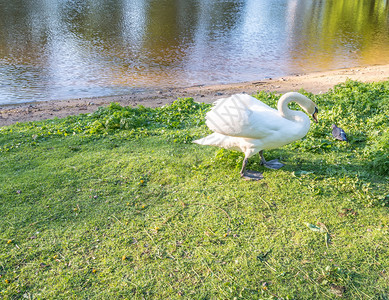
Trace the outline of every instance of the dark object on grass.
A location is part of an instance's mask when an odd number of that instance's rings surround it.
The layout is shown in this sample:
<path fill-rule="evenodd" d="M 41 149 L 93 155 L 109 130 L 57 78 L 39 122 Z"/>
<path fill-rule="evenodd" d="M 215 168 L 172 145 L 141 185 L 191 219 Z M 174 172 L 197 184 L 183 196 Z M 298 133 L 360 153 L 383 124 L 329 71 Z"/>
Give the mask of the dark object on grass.
<path fill-rule="evenodd" d="M 345 134 L 344 130 L 338 127 L 334 124 L 333 123 L 331 127 L 332 129 L 332 134 L 335 139 L 342 141 L 347 141 L 346 132 Z"/>

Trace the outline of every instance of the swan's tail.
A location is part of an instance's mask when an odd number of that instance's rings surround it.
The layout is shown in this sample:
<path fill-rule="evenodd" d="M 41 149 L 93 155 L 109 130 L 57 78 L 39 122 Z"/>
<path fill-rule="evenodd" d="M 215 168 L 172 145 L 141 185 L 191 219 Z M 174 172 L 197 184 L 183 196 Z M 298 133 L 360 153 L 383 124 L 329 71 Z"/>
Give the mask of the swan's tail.
<path fill-rule="evenodd" d="M 227 136 L 218 133 L 214 133 L 198 140 L 193 141 L 193 143 L 204 145 L 216 146 L 223 147 L 224 144 L 228 138 Z"/>
<path fill-rule="evenodd" d="M 201 139 L 193 141 L 193 143 L 196 143 L 202 145 L 216 146 L 232 150 L 241 151 L 243 152 L 241 145 L 242 143 L 242 139 L 237 137 L 226 136 L 222 134 L 217 133 L 213 133 L 213 134 L 207 136 Z"/>

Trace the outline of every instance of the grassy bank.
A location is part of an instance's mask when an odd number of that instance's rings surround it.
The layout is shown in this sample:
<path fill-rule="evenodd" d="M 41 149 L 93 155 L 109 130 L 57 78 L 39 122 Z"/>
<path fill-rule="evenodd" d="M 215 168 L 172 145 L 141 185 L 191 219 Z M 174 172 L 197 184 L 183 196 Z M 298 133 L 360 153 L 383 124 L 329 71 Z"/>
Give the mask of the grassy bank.
<path fill-rule="evenodd" d="M 153 109 L 144 108 L 130 109 L 113 104 L 92 114 L 45 121 L 17 124 L 0 129 L 0 298 L 59 298 L 196 299 L 336 299 L 388 299 L 389 295 L 389 223 L 388 148 L 389 82 L 370 84 L 348 82 L 323 95 L 309 95 L 319 106 L 319 124 L 312 124 L 310 132 L 303 140 L 265 153 L 267 159 L 280 158 L 287 165 L 278 171 L 263 169 L 259 164 L 259 158 L 250 160 L 249 168 L 263 171 L 265 179 L 256 183 L 240 180 L 239 171 L 243 157 L 240 153 L 192 144 L 191 140 L 208 134 L 203 118 L 210 105 L 195 103 L 189 99 L 182 99 L 169 106 Z M 334 122 L 349 134 L 349 144 L 332 140 L 330 127 Z M 274 107 L 279 96 L 260 92 L 256 97 Z"/>

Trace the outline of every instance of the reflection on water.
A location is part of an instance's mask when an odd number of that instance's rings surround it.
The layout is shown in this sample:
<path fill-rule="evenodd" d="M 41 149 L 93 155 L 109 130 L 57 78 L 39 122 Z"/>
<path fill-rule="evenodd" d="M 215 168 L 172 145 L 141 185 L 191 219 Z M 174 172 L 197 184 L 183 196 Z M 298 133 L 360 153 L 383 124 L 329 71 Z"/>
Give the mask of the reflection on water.
<path fill-rule="evenodd" d="M 298 73 L 364 65 L 389 63 L 389 0 L 320 0 L 316 1 L 296 0 L 225 0 L 221 1 L 201 0 L 29 0 L 0 0 L 0 104 L 44 100 L 110 95 L 128 93 L 144 88 L 239 82 Z"/>

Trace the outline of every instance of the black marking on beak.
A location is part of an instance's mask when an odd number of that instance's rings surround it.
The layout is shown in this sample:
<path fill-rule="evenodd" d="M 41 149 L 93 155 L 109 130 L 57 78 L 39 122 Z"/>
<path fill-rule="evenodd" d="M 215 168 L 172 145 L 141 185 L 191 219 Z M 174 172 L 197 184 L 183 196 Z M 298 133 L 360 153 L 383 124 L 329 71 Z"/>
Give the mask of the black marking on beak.
<path fill-rule="evenodd" d="M 318 110 L 318 109 L 319 108 L 315 107 L 315 110 L 313 114 L 312 113 L 312 117 L 317 124 L 318 122 L 317 116 Z"/>

